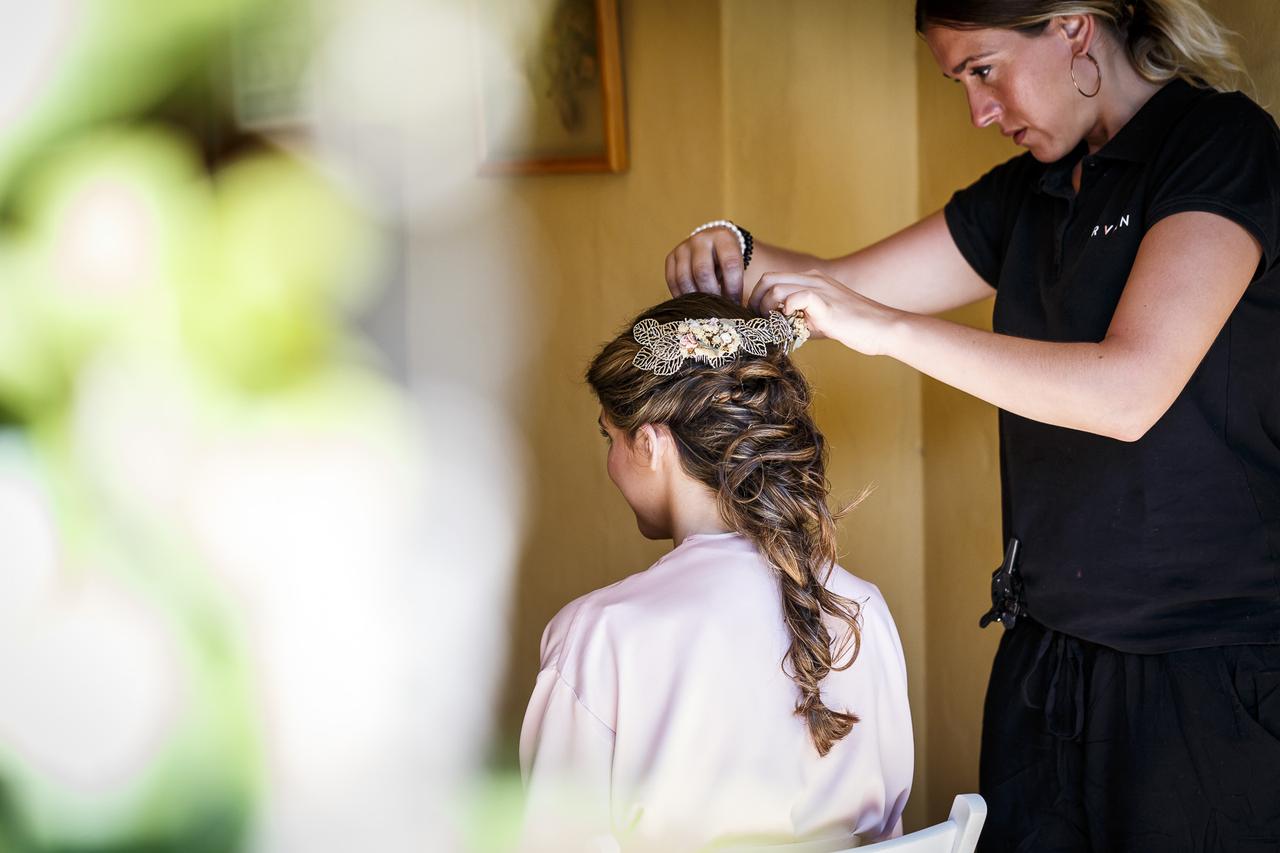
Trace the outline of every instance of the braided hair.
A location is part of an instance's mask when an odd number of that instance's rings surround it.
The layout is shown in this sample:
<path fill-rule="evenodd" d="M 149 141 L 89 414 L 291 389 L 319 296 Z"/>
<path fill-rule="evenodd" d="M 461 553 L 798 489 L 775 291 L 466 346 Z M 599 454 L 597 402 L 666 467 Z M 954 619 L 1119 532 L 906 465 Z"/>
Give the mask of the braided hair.
<path fill-rule="evenodd" d="M 750 319 L 753 315 L 742 306 L 717 296 L 695 294 L 678 297 L 645 311 L 599 351 L 586 376 L 608 420 L 630 438 L 643 424 L 666 425 L 674 440 L 684 472 L 714 492 L 722 518 L 729 527 L 750 539 L 778 574 L 784 619 L 792 638 L 782 666 L 799 688 L 795 712 L 804 719 L 816 749 L 822 756 L 858 722 L 856 715 L 827 708 L 819 686 L 829 672 L 849 668 L 860 649 L 859 603 L 829 591 L 824 584 L 836 562 L 836 514 L 827 506 L 826 445 L 810 414 L 811 388 L 789 358 L 773 346 L 764 357 L 739 351 L 737 360 L 715 367 L 691 359 L 671 376 L 659 376 L 631 364 L 640 346 L 631 335 L 633 323 L 650 318 L 662 323 L 705 317 Z M 844 626 L 837 639 L 828 628 L 827 617 Z"/>

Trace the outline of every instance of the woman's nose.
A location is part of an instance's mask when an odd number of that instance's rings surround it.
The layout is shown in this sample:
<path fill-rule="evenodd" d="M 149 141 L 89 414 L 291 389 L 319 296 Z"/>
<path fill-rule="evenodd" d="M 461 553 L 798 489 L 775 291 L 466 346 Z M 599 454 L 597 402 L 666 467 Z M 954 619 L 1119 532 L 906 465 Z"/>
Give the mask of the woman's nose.
<path fill-rule="evenodd" d="M 991 124 L 998 119 L 1001 113 L 1001 108 L 997 100 L 979 91 L 969 91 L 968 96 L 972 124 L 977 128 L 983 128 Z"/>

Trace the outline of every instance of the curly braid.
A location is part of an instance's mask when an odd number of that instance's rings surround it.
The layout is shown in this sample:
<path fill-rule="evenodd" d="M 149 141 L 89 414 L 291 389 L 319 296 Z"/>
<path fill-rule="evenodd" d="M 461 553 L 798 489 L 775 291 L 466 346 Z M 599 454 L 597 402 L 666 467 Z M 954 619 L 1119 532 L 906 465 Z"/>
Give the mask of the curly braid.
<path fill-rule="evenodd" d="M 601 349 L 587 370 L 587 379 L 610 422 L 631 437 L 643 424 L 666 425 L 675 441 L 684 472 L 713 490 L 725 524 L 752 540 L 779 577 L 784 617 L 792 638 L 782 666 L 800 689 L 795 711 L 804 718 L 817 750 L 822 756 L 858 722 L 856 715 L 827 708 L 819 686 L 829 671 L 849 668 L 860 651 L 859 603 L 827 590 L 825 583 L 836 562 L 836 516 L 827 505 L 826 445 L 810 414 L 810 387 L 788 357 L 773 348 L 763 358 L 740 351 L 737 360 L 716 368 L 689 360 L 674 375 L 663 377 L 632 366 L 639 345 L 630 332 L 634 323 L 648 318 L 663 323 L 701 317 L 750 319 L 753 315 L 742 306 L 714 295 L 697 294 L 677 297 L 644 312 Z M 827 617 L 844 626 L 838 643 L 828 626 Z"/>

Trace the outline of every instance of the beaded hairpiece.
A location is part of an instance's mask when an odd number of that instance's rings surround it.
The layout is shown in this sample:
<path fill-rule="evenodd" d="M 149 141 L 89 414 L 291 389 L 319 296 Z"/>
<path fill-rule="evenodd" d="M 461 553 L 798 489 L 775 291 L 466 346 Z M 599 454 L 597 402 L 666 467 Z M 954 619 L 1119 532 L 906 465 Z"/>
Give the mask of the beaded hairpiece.
<path fill-rule="evenodd" d="M 661 324 L 652 319 L 641 320 L 633 328 L 633 337 L 642 347 L 632 361 L 636 367 L 663 376 L 673 375 L 688 358 L 700 359 L 715 368 L 736 359 L 739 349 L 760 356 L 766 355 L 768 344 L 781 345 L 784 353 L 789 354 L 800 347 L 810 335 L 802 310 L 787 317 L 775 311 L 766 317 L 747 320 L 724 318 L 689 319 Z"/>

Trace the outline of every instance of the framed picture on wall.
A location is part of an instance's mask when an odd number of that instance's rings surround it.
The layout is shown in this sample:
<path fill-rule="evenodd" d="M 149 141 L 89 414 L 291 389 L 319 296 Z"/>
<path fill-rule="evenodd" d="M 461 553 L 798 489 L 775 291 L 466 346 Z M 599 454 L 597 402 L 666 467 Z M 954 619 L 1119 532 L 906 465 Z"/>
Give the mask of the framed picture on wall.
<path fill-rule="evenodd" d="M 529 174 L 624 171 L 627 167 L 624 106 L 617 0 L 475 0 L 480 44 L 478 58 L 481 172 L 485 174 Z"/>

